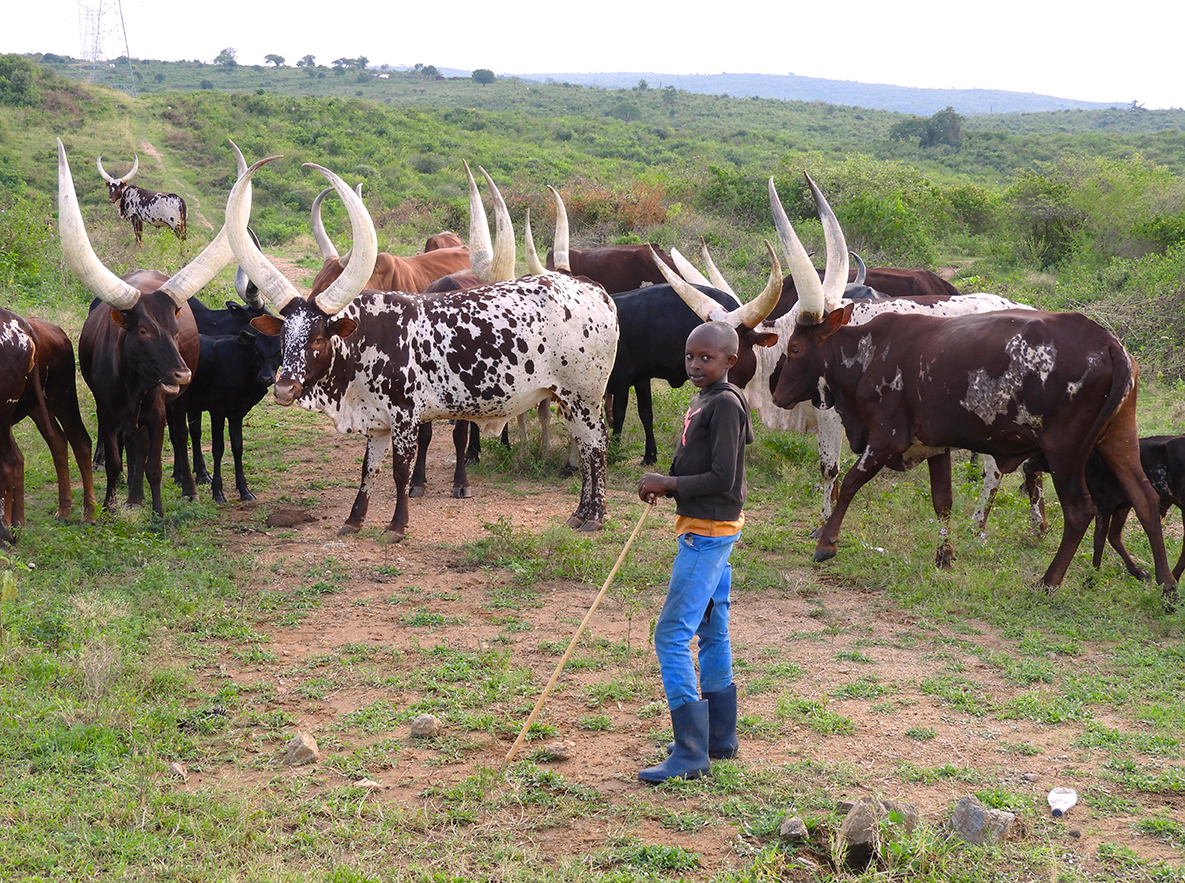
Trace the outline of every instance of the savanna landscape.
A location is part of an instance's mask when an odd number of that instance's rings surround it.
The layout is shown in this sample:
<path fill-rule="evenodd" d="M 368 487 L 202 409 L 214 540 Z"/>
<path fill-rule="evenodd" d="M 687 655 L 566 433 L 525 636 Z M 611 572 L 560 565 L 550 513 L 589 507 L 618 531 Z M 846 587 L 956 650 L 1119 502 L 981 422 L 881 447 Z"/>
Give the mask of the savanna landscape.
<path fill-rule="evenodd" d="M 360 534 L 337 536 L 356 491 L 364 440 L 337 434 L 325 417 L 264 401 L 248 416 L 246 465 L 255 500 L 215 505 L 206 486 L 192 503 L 167 486 L 164 517 L 126 508 L 81 525 L 77 473 L 72 518 L 55 522 L 55 476 L 46 446 L 29 420 L 15 429 L 25 459 L 28 523 L 0 556 L 0 876 L 7 880 L 430 881 L 1185 880 L 1185 621 L 1108 551 L 1096 572 L 1085 540 L 1059 590 L 1038 588 L 1062 525 L 1051 493 L 1049 535 L 1035 535 L 1019 478 L 1007 477 L 984 533 L 970 525 L 982 473 L 966 454 L 957 458 L 952 570 L 933 568 L 938 536 L 924 470 L 880 475 L 855 498 L 834 560 L 812 564 L 821 498 L 814 438 L 756 427 L 744 535 L 734 554 L 733 628 L 742 752 L 702 779 L 647 788 L 635 778 L 672 736 L 650 637 L 673 555 L 671 504 L 650 514 L 515 759 L 505 757 L 643 511 L 635 493 L 644 440 L 634 412 L 610 452 L 608 519 L 602 532 L 578 535 L 565 527 L 580 481 L 561 477 L 567 438 L 485 439 L 470 499 L 451 498 L 452 449 L 442 431 L 430 452 L 427 495 L 413 501 L 407 538 L 381 542 L 395 494 L 385 471 Z M 383 249 L 409 255 L 439 229 L 469 230 L 462 159 L 491 171 L 519 225 L 526 209 L 550 235 L 549 183 L 565 195 L 576 245 L 654 241 L 692 255 L 701 236 L 742 298 L 755 296 L 766 276 L 770 175 L 808 248 L 823 249 L 803 170 L 827 192 L 851 244 L 870 265 L 932 268 L 964 291 L 990 291 L 1046 309 L 1083 311 L 1116 333 L 1140 363 L 1139 432 L 1181 434 L 1185 416 L 1185 113 L 1126 109 L 968 118 L 641 89 L 597 90 L 562 85 L 385 78 L 377 101 L 356 73 L 196 70 L 153 61 L 161 90 L 136 97 L 69 79 L 35 59 L 6 55 L 0 63 L 0 305 L 60 324 L 75 341 L 92 297 L 63 263 L 56 235 L 56 136 L 66 143 L 93 248 L 111 270 L 182 267 L 218 229 L 235 168 L 229 137 L 252 159 L 283 153 L 256 181 L 252 222 L 265 250 L 305 292 L 320 265 L 308 211 L 323 180 L 301 166 L 315 161 L 362 185 Z M 182 193 L 191 208 L 185 247 L 166 230 L 148 230 L 138 250 L 93 167 L 98 153 L 112 172 L 140 157 L 139 185 Z M 847 864 L 836 840 L 848 804 L 868 796 L 916 807 L 916 827 L 889 816 L 871 865 Z M 971 846 L 946 829 L 955 805 L 967 795 L 1016 817 L 1007 840 Z M 666 468 L 691 388 L 654 384 L 661 468 Z M 1077 790 L 1079 805 L 1052 819 L 1045 796 L 1057 784 Z M 327 229 L 343 252 L 350 234 L 339 205 L 325 204 Z M 200 294 L 212 306 L 234 297 L 229 267 Z M 316 760 L 293 766 L 286 751 L 299 734 L 316 739 Z M 1124 537 L 1139 562 L 1152 558 L 1134 517 Z M 1185 539 L 1175 512 L 1164 523 L 1171 563 Z M 429 713 L 441 724 L 435 735 L 412 736 L 411 723 Z M 782 835 L 791 818 L 805 823 L 806 840 Z M 84 415 L 94 430 L 93 401 L 79 378 Z"/>

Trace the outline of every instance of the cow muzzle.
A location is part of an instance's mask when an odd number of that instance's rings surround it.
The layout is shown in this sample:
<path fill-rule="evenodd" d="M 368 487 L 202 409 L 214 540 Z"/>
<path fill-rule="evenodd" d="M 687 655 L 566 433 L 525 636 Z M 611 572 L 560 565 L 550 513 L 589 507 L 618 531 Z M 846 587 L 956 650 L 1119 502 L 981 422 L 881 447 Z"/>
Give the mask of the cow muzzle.
<path fill-rule="evenodd" d="M 285 406 L 293 404 L 300 395 L 302 391 L 302 386 L 300 382 L 292 379 L 280 379 L 275 382 L 274 391 L 274 398 L 277 403 Z"/>

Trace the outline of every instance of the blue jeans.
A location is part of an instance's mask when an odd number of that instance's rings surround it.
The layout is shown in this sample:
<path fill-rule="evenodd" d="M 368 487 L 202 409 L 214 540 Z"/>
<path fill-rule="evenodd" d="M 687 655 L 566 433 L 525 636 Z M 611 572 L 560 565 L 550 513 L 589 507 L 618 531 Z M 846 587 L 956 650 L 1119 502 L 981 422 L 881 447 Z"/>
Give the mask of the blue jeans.
<path fill-rule="evenodd" d="M 700 687 L 704 693 L 720 691 L 732 684 L 732 662 L 728 626 L 730 601 L 731 569 L 728 559 L 734 544 L 739 537 L 739 533 L 730 536 L 708 537 L 685 533 L 677 539 L 678 550 L 674 561 L 667 595 L 655 628 L 654 641 L 669 709 L 673 710 L 686 703 L 700 701 L 690 644 L 693 635 L 699 638 Z"/>

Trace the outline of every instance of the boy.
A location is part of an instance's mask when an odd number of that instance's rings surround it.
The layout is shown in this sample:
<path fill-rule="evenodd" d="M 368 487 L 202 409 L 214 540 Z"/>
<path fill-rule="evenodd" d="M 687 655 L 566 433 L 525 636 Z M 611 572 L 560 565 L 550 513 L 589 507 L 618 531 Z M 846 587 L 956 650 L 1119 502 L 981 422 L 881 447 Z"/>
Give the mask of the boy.
<path fill-rule="evenodd" d="M 637 774 L 643 782 L 656 783 L 675 778 L 698 778 L 709 771 L 709 758 L 731 758 L 738 753 L 736 688 L 732 681 L 731 653 L 728 630 L 731 572 L 728 557 L 742 527 L 745 492 L 744 449 L 753 439 L 748 405 L 740 391 L 727 382 L 727 372 L 737 361 L 738 339 L 735 329 L 720 321 L 697 326 L 686 341 L 685 364 L 689 379 L 700 391 L 689 405 L 669 476 L 647 472 L 639 482 L 639 497 L 653 505 L 659 495 L 675 496 L 678 546 L 665 602 L 656 626 L 654 640 L 675 736 L 666 760 Z M 693 635 L 698 636 L 701 698 L 689 645 Z"/>

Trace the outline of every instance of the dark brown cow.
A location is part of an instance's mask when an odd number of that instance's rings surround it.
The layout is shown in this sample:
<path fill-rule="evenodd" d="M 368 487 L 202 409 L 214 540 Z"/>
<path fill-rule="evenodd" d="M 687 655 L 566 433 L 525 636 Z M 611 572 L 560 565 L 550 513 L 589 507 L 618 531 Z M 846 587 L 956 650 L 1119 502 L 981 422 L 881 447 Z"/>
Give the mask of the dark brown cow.
<path fill-rule="evenodd" d="M 109 201 L 117 204 L 120 217 L 132 222 L 137 246 L 142 244 L 143 223 L 158 227 L 169 227 L 183 243 L 186 239 L 187 206 L 183 198 L 174 193 L 152 191 L 128 183 L 138 170 L 138 156 L 136 156 L 132 169 L 122 177 L 116 178 L 109 175 L 103 168 L 100 155 L 97 159 L 98 171 L 109 187 Z"/>
<path fill-rule="evenodd" d="M 1085 480 L 1086 462 L 1096 448 L 1114 472 L 1148 534 L 1166 604 L 1176 601 L 1176 581 L 1168 564 L 1157 509 L 1158 497 L 1141 469 L 1135 422 L 1136 364 L 1112 334 L 1081 314 L 1012 310 L 949 318 L 885 313 L 860 326 L 846 327 L 852 305 L 831 309 L 847 276 L 847 251 L 839 225 L 824 198 L 808 177 L 825 229 L 828 269 L 821 284 L 802 245 L 793 237 L 796 252 L 788 256 L 800 296 L 798 318 L 785 350 L 786 359 L 774 393 L 774 403 L 785 408 L 805 400 L 835 404 L 858 461 L 845 477 L 835 509 L 821 531 L 815 554 L 817 562 L 835 556 L 841 522 L 856 492 L 885 466 L 904 468 L 929 458 L 935 509 L 941 520 L 950 517 L 949 466 L 945 493 L 940 491 L 934 464 L 952 449 L 963 448 L 994 456 L 1003 472 L 1010 472 L 1031 456 L 1045 456 L 1065 515 L 1062 541 L 1041 582 L 1058 587 L 1095 512 Z"/>
<path fill-rule="evenodd" d="M 57 520 L 67 520 L 72 507 L 72 493 L 67 448 L 72 448 L 81 476 L 83 494 L 82 521 L 89 523 L 94 521 L 96 505 L 91 458 L 92 450 L 91 438 L 81 417 L 76 385 L 74 348 L 70 340 L 60 327 L 35 317 L 29 317 L 27 321 L 36 342 L 36 372 L 44 394 L 45 410 L 41 408 L 35 388 L 31 384 L 17 405 L 14 424 L 31 415 L 50 450 L 56 473 L 58 492 Z"/>
<path fill-rule="evenodd" d="M 364 288 L 368 290 L 422 293 L 434 282 L 442 277 L 470 269 L 469 248 L 459 244 L 407 257 L 398 257 L 385 252 L 378 252 L 371 276 Z M 326 290 L 342 273 L 349 261 L 351 254 L 339 258 L 336 248 L 326 233 L 321 217 L 320 206 L 325 196 L 333 190 L 326 187 L 314 200 L 311 212 L 314 236 L 322 256 L 323 265 L 313 282 L 311 296 L 315 296 Z M 438 236 L 457 236 L 449 233 Z"/>
<path fill-rule="evenodd" d="M 927 297 L 947 299 L 961 295 L 958 289 L 945 280 L 930 271 L 922 269 L 902 269 L 883 267 L 871 267 L 866 270 L 862 283 L 856 283 L 857 268 L 850 269 L 848 281 L 849 285 L 861 284 L 874 291 L 888 297 L 915 298 Z M 783 281 L 782 294 L 777 307 L 769 318 L 775 320 L 786 314 L 798 300 L 798 294 L 792 275 L 788 274 Z M 821 282 L 825 271 L 816 269 Z M 849 293 L 847 297 L 852 300 L 853 295 Z"/>
<path fill-rule="evenodd" d="M 621 245 L 592 248 L 569 248 L 569 265 L 557 267 L 554 258 L 554 250 L 547 252 L 546 269 L 566 271 L 572 275 L 586 277 L 602 285 L 609 294 L 613 294 L 636 290 L 648 284 L 657 284 L 666 282 L 651 260 L 649 249 L 653 248 L 656 254 L 673 270 L 674 264 L 670 255 L 658 245 L 649 243 L 638 245 Z"/>
<path fill-rule="evenodd" d="M 64 258 L 74 273 L 97 297 L 85 322 L 79 340 L 79 366 L 95 397 L 99 441 L 104 448 L 107 480 L 104 507 L 113 510 L 123 451 L 128 460 L 128 504 L 137 505 L 143 502 L 143 477 L 148 476 L 155 513 L 163 516 L 161 449 L 166 422 L 173 442 L 175 466 L 185 497 L 196 499 L 196 490 L 188 462 L 184 408 L 179 399 L 191 378 L 198 359 L 199 335 L 187 300 L 233 259 L 224 228 L 189 265 L 169 278 L 156 271 L 138 270 L 118 278 L 100 262 L 89 244 L 63 145 L 58 139 L 59 223 Z M 240 168 L 246 167 L 239 154 Z"/>
<path fill-rule="evenodd" d="M 12 431 L 17 407 L 27 388 L 36 386 L 36 394 L 40 402 L 41 420 L 48 426 L 36 366 L 36 345 L 32 330 L 22 317 L 6 309 L 0 309 L 0 542 L 12 543 L 14 539 L 11 528 L 24 523 L 24 459 Z"/>

